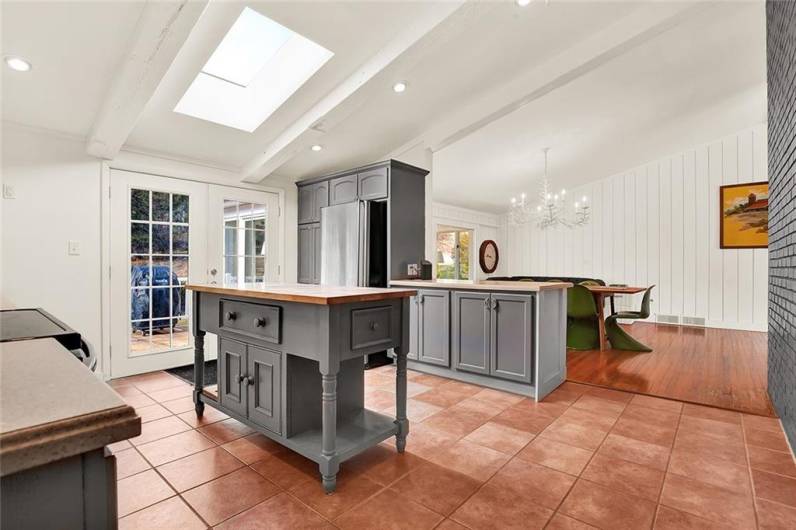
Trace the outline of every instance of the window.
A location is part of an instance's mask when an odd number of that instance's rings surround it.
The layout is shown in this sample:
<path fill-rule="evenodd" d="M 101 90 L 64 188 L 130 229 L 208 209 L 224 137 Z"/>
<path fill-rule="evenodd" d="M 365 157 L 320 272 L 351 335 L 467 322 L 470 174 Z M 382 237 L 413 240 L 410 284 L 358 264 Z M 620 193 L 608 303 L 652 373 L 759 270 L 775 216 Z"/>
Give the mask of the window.
<path fill-rule="evenodd" d="M 437 278 L 446 279 L 469 280 L 470 276 L 471 250 L 472 230 L 445 227 L 438 230 L 436 244 L 436 258 Z"/>
<path fill-rule="evenodd" d="M 188 329 L 185 285 L 188 279 L 189 245 L 189 196 L 143 189 L 130 189 L 130 295 L 130 353 L 136 355 L 187 347 L 191 344 Z"/>
<path fill-rule="evenodd" d="M 236 283 L 240 280 L 251 283 L 261 283 L 265 281 L 266 265 L 266 233 L 267 211 L 266 205 L 239 201 L 224 199 L 224 283 Z"/>
<path fill-rule="evenodd" d="M 246 6 L 176 106 L 173 111 L 252 133 L 279 107 L 333 56 L 332 52 L 314 42 L 266 17 Z"/>

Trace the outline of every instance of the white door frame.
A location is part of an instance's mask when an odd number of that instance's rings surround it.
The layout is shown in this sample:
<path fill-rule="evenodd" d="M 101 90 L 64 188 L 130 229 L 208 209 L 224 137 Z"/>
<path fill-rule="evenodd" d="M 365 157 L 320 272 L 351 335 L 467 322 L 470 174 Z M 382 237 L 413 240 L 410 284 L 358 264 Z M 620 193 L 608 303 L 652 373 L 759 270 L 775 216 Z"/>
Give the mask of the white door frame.
<path fill-rule="evenodd" d="M 279 196 L 279 239 L 278 244 L 279 281 L 283 281 L 285 273 L 285 246 L 286 242 L 285 203 L 285 191 L 279 188 L 231 183 L 221 178 L 205 178 L 199 175 L 199 168 L 186 171 L 184 167 L 178 169 L 174 162 L 164 160 L 160 163 L 155 161 L 123 160 L 101 161 L 101 208 L 100 213 L 101 235 L 101 349 L 99 357 L 99 365 L 96 375 L 105 380 L 109 380 L 111 363 L 110 354 L 111 329 L 110 272 L 111 257 L 110 252 L 111 228 L 110 201 L 111 169 L 147 174 L 162 177 L 193 181 L 206 184 L 213 184 L 274 193 Z M 208 174 L 218 174 L 218 169 L 208 168 Z"/>

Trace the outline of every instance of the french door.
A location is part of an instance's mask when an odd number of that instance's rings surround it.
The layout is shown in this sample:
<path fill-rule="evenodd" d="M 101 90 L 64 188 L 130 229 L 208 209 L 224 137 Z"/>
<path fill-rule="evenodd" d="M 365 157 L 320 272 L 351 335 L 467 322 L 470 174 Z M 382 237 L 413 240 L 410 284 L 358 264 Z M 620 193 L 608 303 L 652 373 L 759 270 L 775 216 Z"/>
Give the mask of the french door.
<path fill-rule="evenodd" d="M 193 363 L 193 338 L 191 333 L 192 293 L 184 288 L 189 283 L 228 283 L 277 281 L 279 272 L 278 241 L 278 198 L 277 194 L 214 185 L 129 171 L 112 169 L 110 173 L 110 353 L 110 377 L 119 377 Z M 209 336 L 206 342 L 206 359 L 215 358 L 216 338 Z"/>

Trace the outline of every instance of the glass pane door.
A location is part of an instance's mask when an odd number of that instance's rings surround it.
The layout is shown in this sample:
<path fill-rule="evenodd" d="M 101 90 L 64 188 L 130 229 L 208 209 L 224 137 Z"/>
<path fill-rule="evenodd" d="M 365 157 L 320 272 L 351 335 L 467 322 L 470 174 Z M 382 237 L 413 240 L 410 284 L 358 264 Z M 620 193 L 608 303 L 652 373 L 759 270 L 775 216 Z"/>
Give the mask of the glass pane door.
<path fill-rule="evenodd" d="M 189 347 L 191 343 L 187 315 L 186 285 L 188 278 L 189 259 L 190 199 L 187 195 L 140 188 L 130 188 L 129 204 L 130 208 L 130 355 L 135 356 Z"/>
<path fill-rule="evenodd" d="M 264 204 L 238 201 L 233 199 L 224 199 L 223 213 L 224 231 L 223 256 L 223 283 L 237 283 L 241 281 L 249 283 L 261 283 L 265 281 L 266 275 L 266 263 L 267 255 L 266 250 L 268 207 Z"/>

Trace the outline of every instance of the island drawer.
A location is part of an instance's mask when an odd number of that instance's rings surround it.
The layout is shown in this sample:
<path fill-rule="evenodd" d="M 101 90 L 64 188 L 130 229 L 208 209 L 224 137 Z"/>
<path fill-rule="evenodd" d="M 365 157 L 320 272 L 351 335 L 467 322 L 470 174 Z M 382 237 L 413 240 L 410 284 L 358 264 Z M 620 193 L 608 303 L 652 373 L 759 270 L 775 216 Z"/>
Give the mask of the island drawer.
<path fill-rule="evenodd" d="M 281 307 L 272 305 L 260 304 L 224 299 L 220 300 L 220 314 L 219 329 L 227 330 L 257 338 L 277 344 L 281 343 Z"/>
<path fill-rule="evenodd" d="M 390 344 L 393 340 L 394 334 L 392 329 L 395 324 L 393 321 L 393 306 L 382 306 L 352 310 L 351 317 L 351 350 L 371 347 L 383 344 Z"/>

